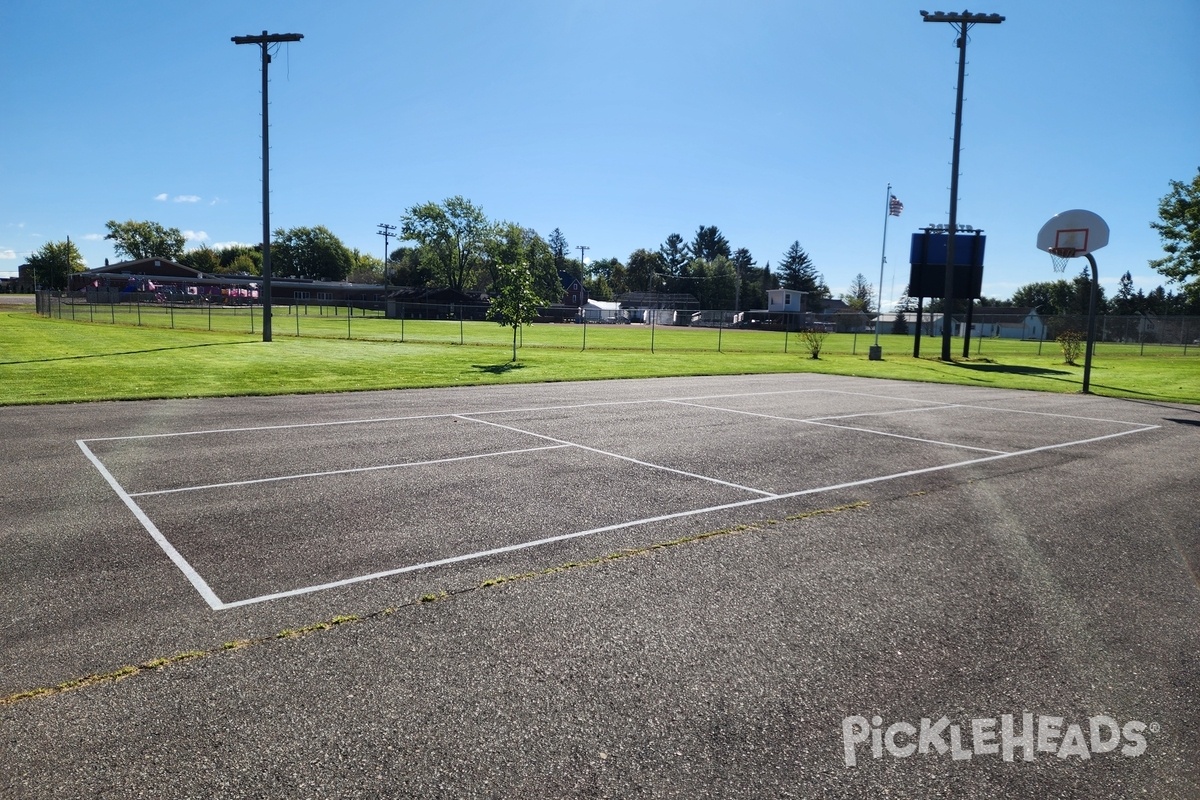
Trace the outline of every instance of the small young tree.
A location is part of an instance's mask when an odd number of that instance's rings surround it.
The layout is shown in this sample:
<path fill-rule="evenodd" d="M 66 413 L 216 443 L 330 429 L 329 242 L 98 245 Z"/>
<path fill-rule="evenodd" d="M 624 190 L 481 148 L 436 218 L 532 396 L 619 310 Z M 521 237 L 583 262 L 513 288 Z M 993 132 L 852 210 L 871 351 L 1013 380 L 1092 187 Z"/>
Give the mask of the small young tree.
<path fill-rule="evenodd" d="M 807 328 L 799 332 L 799 336 L 805 348 L 810 354 L 812 359 L 817 360 L 828 333 L 824 330 L 812 328 Z"/>
<path fill-rule="evenodd" d="M 487 312 L 487 318 L 503 326 L 512 327 L 513 334 L 512 362 L 517 362 L 517 341 L 519 329 L 524 325 L 529 324 L 535 319 L 541 299 L 536 289 L 534 280 L 526 264 L 522 260 L 512 264 L 499 263 L 495 265 L 496 277 L 492 285 L 490 305 Z"/>
<path fill-rule="evenodd" d="M 1073 329 L 1067 329 L 1058 334 L 1056 339 L 1062 350 L 1065 363 L 1069 365 L 1075 365 L 1081 351 L 1083 340 L 1082 334 L 1078 331 Z"/>

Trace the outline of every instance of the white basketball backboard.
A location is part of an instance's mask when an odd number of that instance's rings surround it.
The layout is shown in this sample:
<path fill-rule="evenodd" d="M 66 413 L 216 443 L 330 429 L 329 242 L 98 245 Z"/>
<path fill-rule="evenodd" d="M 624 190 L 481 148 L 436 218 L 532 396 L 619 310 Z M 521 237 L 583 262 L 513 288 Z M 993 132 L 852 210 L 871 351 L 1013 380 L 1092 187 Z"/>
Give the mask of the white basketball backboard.
<path fill-rule="evenodd" d="M 1100 216 L 1087 210 L 1074 209 L 1059 213 L 1046 222 L 1038 233 L 1037 242 L 1038 249 L 1056 254 L 1061 252 L 1069 257 L 1078 257 L 1083 256 L 1107 245 L 1109 238 L 1109 227 Z"/>

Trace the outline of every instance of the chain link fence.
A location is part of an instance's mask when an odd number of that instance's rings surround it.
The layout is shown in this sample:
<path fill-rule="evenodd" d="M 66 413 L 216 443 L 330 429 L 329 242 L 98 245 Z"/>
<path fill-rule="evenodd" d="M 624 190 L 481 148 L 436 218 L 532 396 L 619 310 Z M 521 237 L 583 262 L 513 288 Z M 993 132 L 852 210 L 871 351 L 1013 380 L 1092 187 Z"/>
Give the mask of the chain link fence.
<path fill-rule="evenodd" d="M 845 319 L 821 314 L 637 308 L 606 311 L 557 307 L 543 310 L 536 323 L 518 330 L 520 346 L 612 350 L 751 352 L 804 352 L 798 334 L 805 331 L 828 334 L 821 352 L 859 354 L 875 341 L 872 319 L 859 313 Z M 434 305 L 385 301 L 314 301 L 272 305 L 272 336 L 316 337 L 439 344 L 511 346 L 513 330 L 486 319 L 486 306 L 477 304 Z M 255 335 L 262 332 L 263 307 L 250 302 L 211 302 L 202 297 L 166 297 L 41 291 L 36 294 L 36 310 L 44 316 L 81 322 Z M 1097 316 L 1095 355 L 1200 355 L 1200 316 Z M 1056 337 L 1069 330 L 1086 336 L 1087 316 L 990 315 L 973 317 L 970 326 L 970 353 L 979 356 L 1059 354 Z M 880 335 L 891 347 L 916 335 L 915 319 L 902 325 L 887 318 L 880 325 Z M 941 336 L 941 315 L 922 319 L 922 336 Z M 968 333 L 965 318 L 955 318 L 955 337 Z"/>

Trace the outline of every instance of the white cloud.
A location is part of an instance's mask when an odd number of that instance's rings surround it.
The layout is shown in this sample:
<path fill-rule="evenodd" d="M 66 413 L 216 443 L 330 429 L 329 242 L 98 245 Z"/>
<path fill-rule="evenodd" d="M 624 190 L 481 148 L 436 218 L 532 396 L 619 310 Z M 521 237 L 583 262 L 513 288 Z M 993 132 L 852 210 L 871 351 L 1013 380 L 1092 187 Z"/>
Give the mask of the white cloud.
<path fill-rule="evenodd" d="M 168 199 L 168 193 L 160 193 L 154 197 L 154 200 L 162 202 Z"/>
<path fill-rule="evenodd" d="M 212 243 L 211 247 L 216 250 L 237 247 L 254 247 L 255 243 L 246 243 L 234 241 L 227 242 L 216 242 Z"/>
<path fill-rule="evenodd" d="M 206 241 L 209 237 L 207 233 L 203 231 L 184 230 L 182 232 L 186 241 L 197 241 L 201 242 Z"/>
<path fill-rule="evenodd" d="M 83 239 L 89 241 L 101 241 L 106 238 L 104 234 L 92 233 L 84 235 Z"/>
<path fill-rule="evenodd" d="M 16 251 L 9 249 L 0 250 L 0 259 L 16 259 Z"/>
<path fill-rule="evenodd" d="M 175 197 L 173 201 L 177 203 L 192 203 L 199 202 L 201 198 L 195 195 L 180 195 Z"/>

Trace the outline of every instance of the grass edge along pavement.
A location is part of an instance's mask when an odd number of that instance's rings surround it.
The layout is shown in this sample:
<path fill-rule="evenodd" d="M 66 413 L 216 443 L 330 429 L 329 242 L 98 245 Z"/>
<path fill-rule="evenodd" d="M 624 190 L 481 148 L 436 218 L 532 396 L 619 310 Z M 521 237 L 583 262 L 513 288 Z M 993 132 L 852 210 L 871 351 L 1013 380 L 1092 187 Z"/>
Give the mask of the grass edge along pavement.
<path fill-rule="evenodd" d="M 786 522 L 799 522 L 818 517 L 851 512 L 869 507 L 869 502 L 860 501 L 855 503 L 791 514 L 781 520 L 769 519 L 711 530 L 634 548 L 629 548 L 579 561 L 568 562 L 522 573 L 498 576 L 460 589 L 441 589 L 427 593 L 396 606 L 391 606 L 375 612 L 355 615 L 338 615 L 326 620 L 303 626 L 283 629 L 274 634 L 248 639 L 234 639 L 212 648 L 184 651 L 170 656 L 153 658 L 135 665 L 128 664 L 106 672 L 99 672 L 61 682 L 55 685 L 34 688 L 0 696 L 0 708 L 100 685 L 118 682 L 144 673 L 160 671 L 183 663 L 207 659 L 228 652 L 256 646 L 262 646 L 274 641 L 308 636 L 331 630 L 336 627 L 381 620 L 407 609 L 444 601 L 458 596 L 487 590 L 513 583 L 544 579 L 580 569 L 587 569 L 635 557 L 651 555 L 685 545 L 699 544 L 711 539 L 755 532 L 766 532 Z"/>
<path fill-rule="evenodd" d="M 161 329 L 48 319 L 26 311 L 0 312 L 0 406 L 118 400 L 265 395 L 607 379 L 805 372 L 1064 393 L 1080 392 L 1083 367 L 1066 365 L 1056 343 L 1045 342 L 1041 354 L 1000 351 L 1004 343 L 990 341 L 982 347 L 996 352 L 947 363 L 931 357 L 912 358 L 912 337 L 881 335 L 884 359 L 870 362 L 866 352 L 872 336 L 832 333 L 815 361 L 795 338 L 786 352 L 717 352 L 711 329 L 672 329 L 673 344 L 655 349 L 579 349 L 577 345 L 523 347 L 515 364 L 507 345 L 427 343 L 277 336 L 270 344 L 248 334 Z M 1127 355 L 1105 344 L 1094 359 L 1091 378 L 1093 395 L 1200 404 L 1200 355 Z M 578 326 L 547 326 L 559 330 L 565 343 L 578 335 Z M 621 335 L 646 338 L 646 332 L 622 326 Z M 755 336 L 784 338 L 779 333 L 750 332 Z M 698 346 L 679 346 L 693 340 Z"/>

